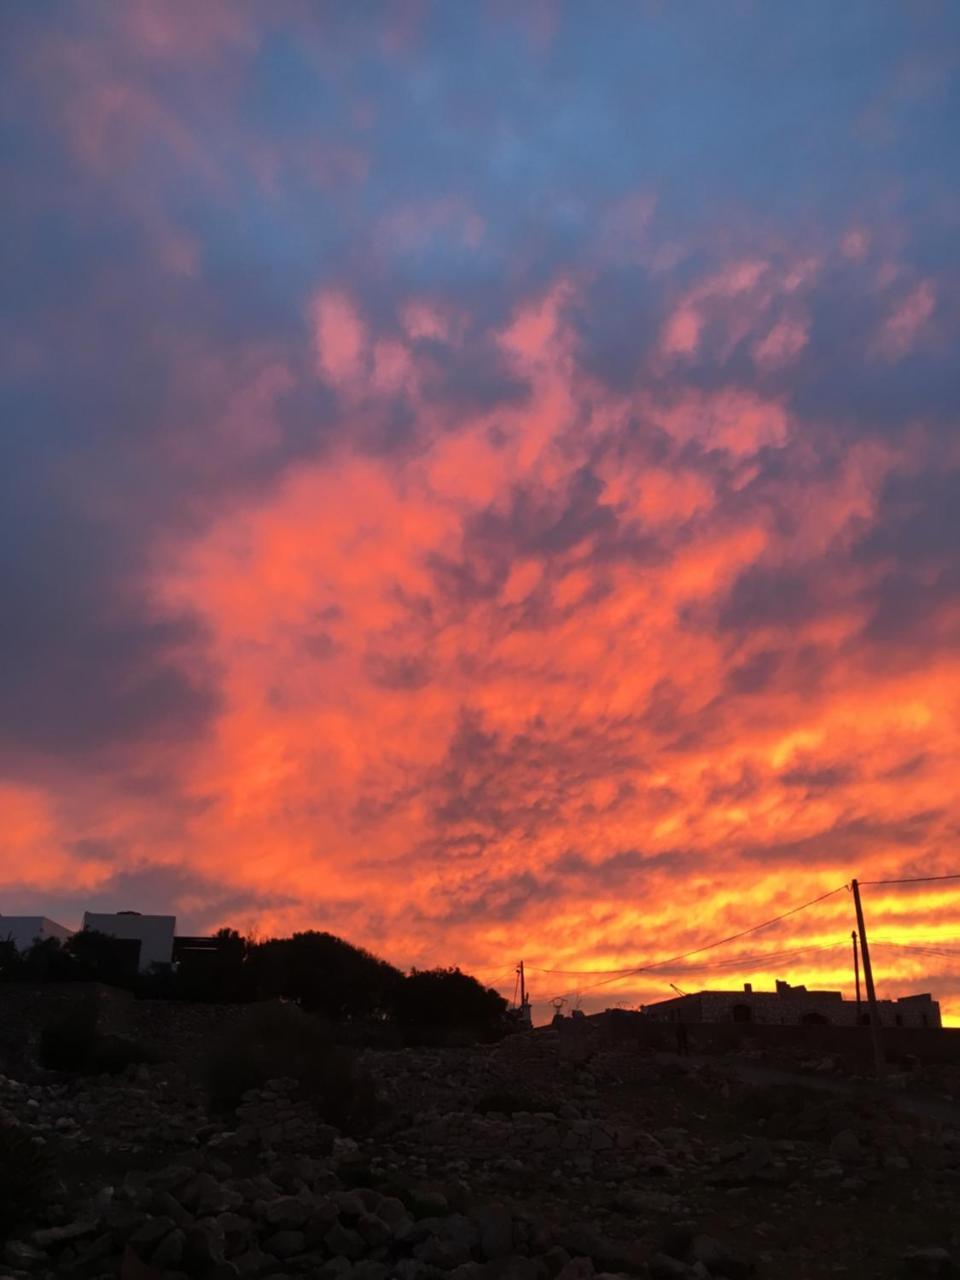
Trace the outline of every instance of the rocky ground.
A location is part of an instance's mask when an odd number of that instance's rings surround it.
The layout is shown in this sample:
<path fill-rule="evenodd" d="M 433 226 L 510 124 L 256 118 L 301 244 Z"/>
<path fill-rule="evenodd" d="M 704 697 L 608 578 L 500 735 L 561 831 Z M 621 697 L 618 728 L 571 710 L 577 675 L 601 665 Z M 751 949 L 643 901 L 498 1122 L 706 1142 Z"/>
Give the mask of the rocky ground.
<path fill-rule="evenodd" d="M 143 1280 L 309 1277 L 352 1280 L 585 1280 L 600 1275 L 801 1279 L 834 1276 L 871 1278 L 960 1276 L 960 1132 L 947 1120 L 901 1112 L 894 1103 L 791 1087 L 745 1084 L 728 1064 L 568 1045 L 556 1032 L 542 1031 L 475 1049 L 371 1051 L 364 1058 L 387 1104 L 374 1132 L 355 1138 L 321 1121 L 290 1079 L 249 1094 L 235 1116 L 210 1116 L 188 1069 L 172 1064 L 133 1068 L 120 1078 L 71 1079 L 38 1073 L 28 1082 L 0 1076 L 0 1122 L 15 1123 L 48 1151 L 57 1176 L 31 1222 L 21 1223 L 0 1250 L 0 1276 Z"/>

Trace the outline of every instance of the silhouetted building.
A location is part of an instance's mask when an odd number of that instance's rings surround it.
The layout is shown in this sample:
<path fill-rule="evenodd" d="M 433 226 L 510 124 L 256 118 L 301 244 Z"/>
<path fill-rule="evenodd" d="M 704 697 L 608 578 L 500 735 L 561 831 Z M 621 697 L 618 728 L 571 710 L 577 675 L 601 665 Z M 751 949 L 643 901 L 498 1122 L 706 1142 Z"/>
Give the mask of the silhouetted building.
<path fill-rule="evenodd" d="M 645 1007 L 645 1014 L 654 1020 L 691 1023 L 752 1023 L 770 1025 L 853 1025 L 868 1022 L 867 1004 L 844 999 L 842 993 L 833 991 L 810 991 L 803 985 L 797 986 L 778 980 L 774 991 L 754 991 L 748 982 L 740 991 L 704 991 L 675 997 Z M 877 1001 L 881 1026 L 941 1027 L 940 1005 L 927 993 Z"/>
<path fill-rule="evenodd" d="M 41 915 L 31 916 L 9 916 L 0 914 L 0 941 L 11 939 L 19 952 L 28 950 L 34 941 L 45 941 L 50 938 L 55 938 L 62 943 L 70 938 L 72 931 L 49 918 Z"/>
<path fill-rule="evenodd" d="M 131 910 L 115 913 L 84 912 L 84 929 L 95 930 L 113 937 L 139 943 L 137 968 L 142 972 L 152 964 L 168 964 L 172 963 L 176 920 L 175 916 L 145 915 Z"/>

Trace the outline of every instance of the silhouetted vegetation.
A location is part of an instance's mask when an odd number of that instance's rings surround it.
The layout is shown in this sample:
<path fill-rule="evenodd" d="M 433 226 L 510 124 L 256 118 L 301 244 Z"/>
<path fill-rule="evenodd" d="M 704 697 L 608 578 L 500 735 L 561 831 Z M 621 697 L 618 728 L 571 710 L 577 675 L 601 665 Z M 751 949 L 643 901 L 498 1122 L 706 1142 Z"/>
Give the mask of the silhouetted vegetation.
<path fill-rule="evenodd" d="M 249 962 L 257 994 L 260 999 L 278 997 L 297 1001 L 303 1008 L 338 1021 L 357 1017 L 386 1016 L 391 1010 L 404 979 L 400 971 L 366 951 L 328 933 L 311 931 L 294 934 L 291 938 L 269 940 L 251 949 Z"/>
<path fill-rule="evenodd" d="M 9 939 L 0 944 L 0 980 L 14 980 L 36 982 L 93 981 L 120 986 L 133 987 L 137 981 L 137 944 L 93 930 L 80 930 L 63 943 L 54 938 L 38 940 L 20 954 Z"/>
<path fill-rule="evenodd" d="M 153 965 L 147 972 L 137 973 L 137 944 L 90 930 L 79 931 L 63 944 L 54 938 L 38 941 L 19 955 L 12 943 L 0 943 L 0 981 L 55 982 L 100 982 L 128 989 L 140 997 L 233 1004 L 283 999 L 336 1024 L 339 1042 L 389 1047 L 404 1041 L 410 1043 L 489 1039 L 505 1032 L 506 1001 L 457 968 L 414 970 L 408 975 L 368 951 L 327 932 L 309 931 L 253 943 L 232 929 L 221 929 L 216 935 L 179 948 L 174 965 Z M 66 1062 L 85 1057 L 80 1019 L 70 1025 L 49 1030 L 48 1057 Z"/>
<path fill-rule="evenodd" d="M 39 1041 L 39 1061 L 46 1068 L 76 1074 L 118 1074 L 130 1066 L 155 1060 L 157 1055 L 148 1047 L 126 1037 L 99 1031 L 96 1004 L 91 1000 L 82 1000 L 51 1020 L 41 1029 Z"/>
<path fill-rule="evenodd" d="M 406 1039 L 413 1042 L 432 1041 L 460 1036 L 465 1039 L 490 1038 L 503 1031 L 507 1002 L 496 992 L 483 986 L 473 977 L 463 973 L 457 968 L 414 971 L 396 989 L 394 1008 L 398 1023 Z"/>
<path fill-rule="evenodd" d="M 336 1042 L 330 1024 L 290 1003 L 272 1002 L 253 1006 L 240 1019 L 225 1028 L 209 1048 L 204 1065 L 204 1078 L 210 1107 L 216 1110 L 233 1110 L 239 1105 L 248 1090 L 262 1088 L 271 1080 L 287 1077 L 298 1081 L 300 1094 L 313 1102 L 322 1118 L 350 1131 L 363 1131 L 379 1117 L 380 1109 L 372 1081 L 359 1067 L 355 1053 Z"/>

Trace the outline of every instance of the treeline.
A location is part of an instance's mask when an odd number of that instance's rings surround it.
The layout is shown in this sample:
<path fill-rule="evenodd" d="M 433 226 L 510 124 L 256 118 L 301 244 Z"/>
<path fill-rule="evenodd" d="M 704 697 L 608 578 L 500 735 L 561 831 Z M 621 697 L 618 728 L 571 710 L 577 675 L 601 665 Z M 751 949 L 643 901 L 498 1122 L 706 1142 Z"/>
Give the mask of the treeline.
<path fill-rule="evenodd" d="M 426 1038 L 460 1028 L 487 1038 L 508 1029 L 507 1002 L 495 991 L 454 967 L 403 972 L 371 953 L 326 932 L 308 931 L 285 938 L 252 941 L 229 929 L 221 929 L 210 948 L 184 951 L 175 965 L 155 965 L 141 974 L 131 967 L 129 943 L 91 930 L 81 930 L 62 943 L 55 939 L 39 941 L 20 953 L 11 941 L 0 941 L 0 981 L 97 981 L 129 989 L 142 998 L 229 1003 L 282 999 L 333 1022 L 363 1027 L 366 1037 L 397 1031 L 406 1038 Z"/>

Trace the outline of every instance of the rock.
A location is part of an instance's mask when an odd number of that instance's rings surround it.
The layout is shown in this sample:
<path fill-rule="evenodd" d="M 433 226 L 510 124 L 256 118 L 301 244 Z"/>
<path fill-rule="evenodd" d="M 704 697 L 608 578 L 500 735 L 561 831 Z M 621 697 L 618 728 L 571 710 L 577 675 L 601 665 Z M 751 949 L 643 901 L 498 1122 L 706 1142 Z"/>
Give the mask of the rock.
<path fill-rule="evenodd" d="M 324 1234 L 324 1242 L 330 1252 L 335 1255 L 342 1255 L 351 1260 L 357 1260 L 363 1255 L 364 1249 L 363 1240 L 359 1233 L 345 1226 L 338 1221 Z"/>
<path fill-rule="evenodd" d="M 594 1275 L 594 1266 L 591 1258 L 579 1257 L 569 1261 L 559 1273 L 557 1280 L 590 1280 Z"/>
<path fill-rule="evenodd" d="M 129 1236 L 129 1243 L 139 1255 L 151 1252 L 170 1231 L 177 1225 L 172 1218 L 160 1216 L 144 1219 L 138 1228 Z"/>
<path fill-rule="evenodd" d="M 174 1227 L 159 1243 L 153 1251 L 150 1258 L 151 1264 L 156 1267 L 163 1269 L 177 1268 L 183 1260 L 185 1244 L 185 1234 L 182 1229 Z"/>
<path fill-rule="evenodd" d="M 232 1212 L 226 1212 L 217 1216 L 215 1220 L 216 1229 L 223 1241 L 224 1252 L 227 1258 L 231 1258 L 236 1254 L 243 1251 L 250 1239 L 253 1229 L 253 1225 L 249 1219 Z"/>
<path fill-rule="evenodd" d="M 664 1253 L 657 1253 L 650 1259 L 649 1268 L 649 1274 L 652 1280 L 687 1280 L 691 1275 L 691 1269 L 683 1262 Z"/>
<path fill-rule="evenodd" d="M 202 1268 L 210 1267 L 224 1261 L 224 1239 L 220 1232 L 215 1218 L 207 1218 L 197 1221 L 185 1231 L 185 1245 L 186 1255 L 191 1263 Z"/>
<path fill-rule="evenodd" d="M 23 1241 L 11 1240 L 4 1247 L 4 1260 L 13 1267 L 25 1270 L 34 1270 L 46 1263 L 48 1256 L 45 1251 Z"/>
<path fill-rule="evenodd" d="M 390 1227 L 375 1213 L 366 1212 L 357 1220 L 355 1229 L 362 1238 L 369 1250 L 373 1250 L 389 1241 L 393 1234 Z"/>
<path fill-rule="evenodd" d="M 731 1252 L 726 1246 L 712 1237 L 704 1235 L 695 1235 L 691 1243 L 687 1259 L 693 1264 L 700 1263 L 704 1266 L 710 1275 L 726 1277 L 730 1280 L 748 1280 L 755 1275 L 756 1269 L 752 1261 L 748 1261 Z"/>
<path fill-rule="evenodd" d="M 314 1210 L 314 1205 L 305 1199 L 294 1196 L 282 1196 L 267 1204 L 264 1215 L 266 1222 L 275 1227 L 283 1229 L 297 1229 L 303 1227 L 311 1217 Z"/>
<path fill-rule="evenodd" d="M 69 1223 L 61 1226 L 38 1230 L 34 1232 L 31 1238 L 34 1245 L 40 1249 L 47 1249 L 50 1245 L 61 1244 L 89 1235 L 96 1231 L 99 1225 L 96 1220 L 82 1220 Z"/>
<path fill-rule="evenodd" d="M 406 1202 L 409 1210 L 415 1218 L 426 1218 L 438 1216 L 446 1212 L 448 1208 L 447 1197 L 438 1191 L 422 1189 L 412 1189 L 407 1193 Z"/>
<path fill-rule="evenodd" d="M 845 1129 L 837 1133 L 830 1142 L 830 1154 L 834 1159 L 843 1163 L 851 1163 L 858 1162 L 862 1157 L 862 1149 L 857 1135 L 851 1129 Z"/>
<path fill-rule="evenodd" d="M 935 1280 L 944 1280 L 955 1275 L 950 1253 L 945 1249 L 937 1246 L 925 1246 L 927 1247 L 911 1248 L 902 1254 L 899 1261 L 900 1273 L 904 1280 L 931 1276 Z"/>
<path fill-rule="evenodd" d="M 278 1258 L 283 1259 L 289 1258 L 304 1252 L 306 1245 L 306 1237 L 302 1231 L 289 1229 L 279 1231 L 268 1237 L 264 1242 L 264 1248 Z"/>
<path fill-rule="evenodd" d="M 548 1276 L 553 1280 L 557 1277 L 570 1260 L 570 1256 L 566 1249 L 559 1246 L 553 1246 L 542 1255 L 541 1261 L 546 1269 Z"/>
<path fill-rule="evenodd" d="M 371 1260 L 364 1260 L 354 1264 L 349 1273 L 349 1280 L 387 1280 L 390 1275 L 390 1268 L 384 1263 Z"/>
<path fill-rule="evenodd" d="M 479 1233 L 475 1224 L 464 1215 L 455 1214 L 436 1221 L 436 1234 L 432 1234 L 415 1247 L 415 1255 L 427 1264 L 447 1270 L 451 1270 L 462 1263 L 470 1261 L 473 1249 L 479 1244 Z"/>
<path fill-rule="evenodd" d="M 473 1212 L 472 1219 L 478 1229 L 480 1253 L 484 1260 L 489 1261 L 509 1256 L 513 1249 L 513 1220 L 509 1211 L 499 1203 L 478 1208 Z"/>

